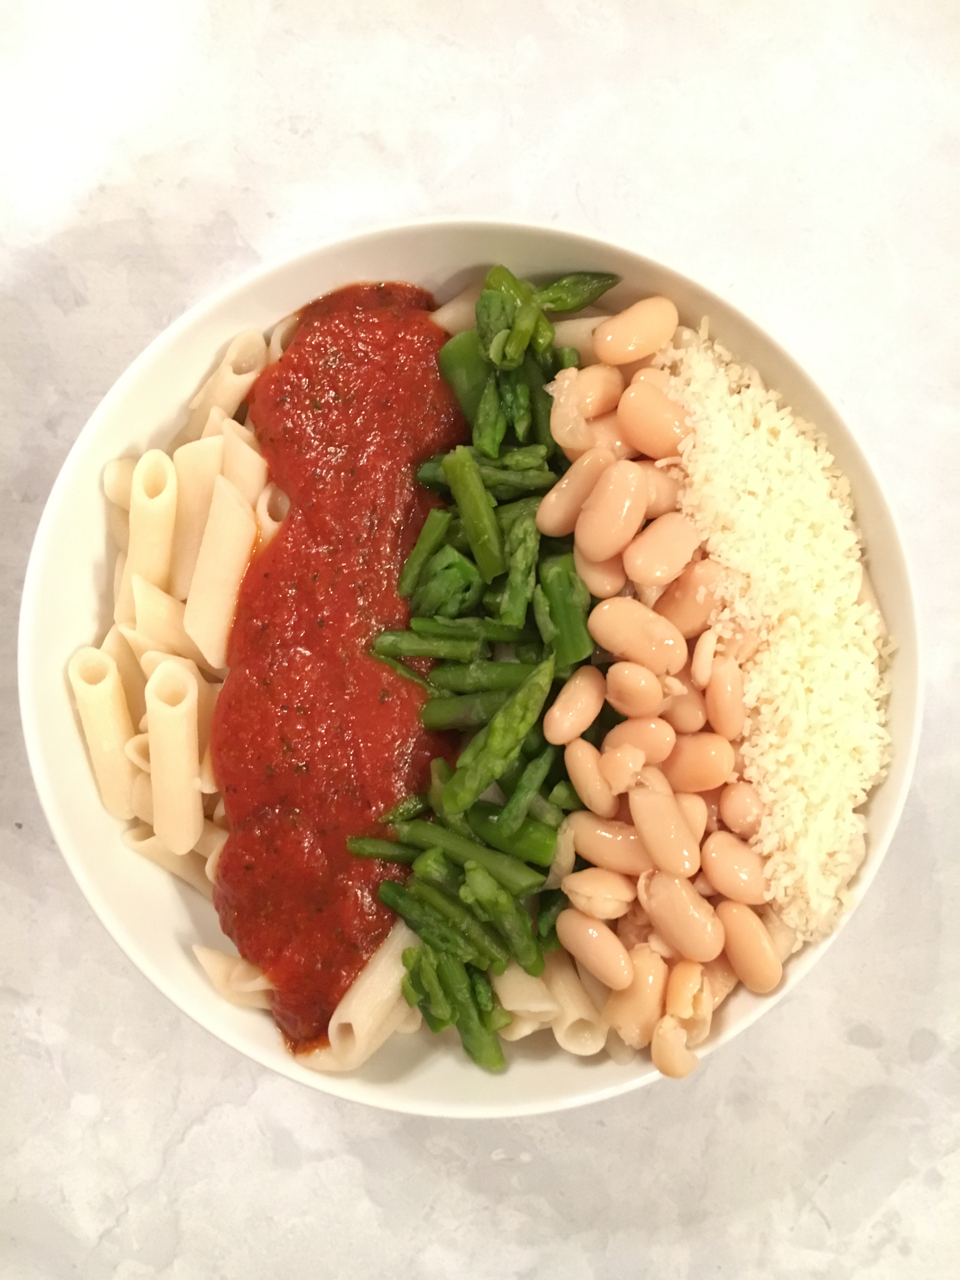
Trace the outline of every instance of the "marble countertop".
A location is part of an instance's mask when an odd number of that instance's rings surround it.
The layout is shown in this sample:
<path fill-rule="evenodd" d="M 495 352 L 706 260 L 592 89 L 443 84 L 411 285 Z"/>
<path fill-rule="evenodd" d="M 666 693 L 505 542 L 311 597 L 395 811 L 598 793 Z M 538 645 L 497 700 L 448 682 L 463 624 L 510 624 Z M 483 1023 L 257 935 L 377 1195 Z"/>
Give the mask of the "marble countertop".
<path fill-rule="evenodd" d="M 900 1280 L 955 1273 L 960 1205 L 960 916 L 957 624 L 960 619 L 960 307 L 960 12 L 944 3 L 648 3 L 532 0 L 531 4 L 275 0 L 89 0 L 9 0 L 0 41 L 0 161 L 2 483 L 11 521 L 2 549 L 3 670 L 2 879 L 3 1117 L 0 1121 L 0 1274 L 13 1280 L 290 1276 L 534 1278 L 655 1275 L 671 1280 L 819 1277 Z M 763 325 L 804 365 L 854 428 L 891 498 L 906 535 L 925 629 L 927 715 L 917 772 L 899 834 L 862 909 L 802 987 L 690 1079 L 555 1117 L 479 1123 L 418 1119 L 378 1112 L 303 1089 L 246 1061 L 182 1016 L 136 971 L 92 915 L 54 845 L 33 790 L 19 730 L 15 677 L 16 617 L 27 554 L 47 492 L 82 423 L 130 360 L 184 309 L 245 268 L 371 224 L 436 213 L 512 217 L 561 225 L 618 241 L 703 282 Z"/>

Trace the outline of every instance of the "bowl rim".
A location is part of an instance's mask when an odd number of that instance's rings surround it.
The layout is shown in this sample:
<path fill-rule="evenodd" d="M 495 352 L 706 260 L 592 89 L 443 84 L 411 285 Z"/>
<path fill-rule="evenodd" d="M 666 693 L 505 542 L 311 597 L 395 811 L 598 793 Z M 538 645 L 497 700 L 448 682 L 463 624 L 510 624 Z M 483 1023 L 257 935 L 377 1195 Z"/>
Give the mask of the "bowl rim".
<path fill-rule="evenodd" d="M 877 491 L 896 543 L 906 588 L 905 608 L 913 628 L 916 685 L 909 742 L 896 744 L 904 759 L 902 781 L 888 820 L 885 837 L 872 844 L 867 858 L 850 887 L 851 901 L 831 934 L 797 956 L 795 977 L 722 1030 L 699 1052 L 705 1057 L 748 1028 L 789 993 L 840 935 L 877 875 L 902 816 L 914 771 L 922 728 L 924 692 L 924 651 L 915 579 L 899 517 L 860 440 L 813 379 L 767 330 L 699 282 L 625 245 L 555 223 L 458 215 L 424 217 L 375 223 L 347 236 L 335 235 L 291 254 L 264 260 L 194 301 L 169 325 L 162 329 L 121 373 L 82 426 L 58 470 L 35 531 L 25 575 L 18 621 L 18 684 L 20 716 L 30 770 L 43 812 L 59 849 L 85 899 L 115 943 L 153 985 L 205 1031 L 261 1065 L 317 1091 L 401 1113 L 464 1119 L 488 1119 L 541 1114 L 575 1108 L 630 1092 L 661 1078 L 650 1072 L 564 1098 L 499 1107 L 442 1104 L 395 1105 L 374 1090 L 349 1085 L 350 1075 L 310 1073 L 290 1059 L 291 1071 L 284 1071 L 267 1053 L 226 1027 L 211 1028 L 182 997 L 177 985 L 161 969 L 125 947 L 109 917 L 111 913 L 91 879 L 60 814 L 53 777 L 46 764 L 39 722 L 31 698 L 37 663 L 29 639 L 39 602 L 41 567 L 46 558 L 55 513 L 91 438 L 158 355 L 208 314 L 276 274 L 282 274 L 336 249 L 361 249 L 365 243 L 427 229 L 515 233 L 555 239 L 559 245 L 575 241 L 586 250 L 624 253 L 645 266 L 667 273 L 759 335 L 778 358 L 794 368 L 843 424 L 859 463 Z"/>

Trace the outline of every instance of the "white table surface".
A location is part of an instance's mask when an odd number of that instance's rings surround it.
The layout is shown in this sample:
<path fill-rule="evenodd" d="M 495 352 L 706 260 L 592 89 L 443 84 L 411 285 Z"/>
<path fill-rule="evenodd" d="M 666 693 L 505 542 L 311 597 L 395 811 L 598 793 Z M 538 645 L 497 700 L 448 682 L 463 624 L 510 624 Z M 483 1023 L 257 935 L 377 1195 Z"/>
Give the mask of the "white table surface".
<path fill-rule="evenodd" d="M 8 0 L 0 9 L 0 315 L 0 394 L 7 529 L 3 542 L 2 996 L 0 1276 L 16 1278 L 348 1276 L 584 1279 L 607 1274 L 661 1278 L 851 1277 L 887 1280 L 956 1274 L 960 1255 L 960 986 L 957 624 L 960 452 L 960 10 L 946 0 L 644 3 L 241 0 Z M 903 523 L 921 602 L 926 645 L 927 713 L 919 766 L 899 835 L 864 906 L 805 986 L 690 1079 L 556 1117 L 480 1123 L 405 1118 L 327 1099 L 257 1068 L 177 1013 L 128 962 L 87 908 L 50 837 L 30 780 L 19 731 L 15 686 L 15 624 L 27 552 L 49 487 L 82 423 L 127 363 L 182 310 L 248 266 L 375 223 L 437 213 L 526 218 L 601 235 L 660 260 L 723 294 L 778 338 L 818 381 L 858 433 Z"/>

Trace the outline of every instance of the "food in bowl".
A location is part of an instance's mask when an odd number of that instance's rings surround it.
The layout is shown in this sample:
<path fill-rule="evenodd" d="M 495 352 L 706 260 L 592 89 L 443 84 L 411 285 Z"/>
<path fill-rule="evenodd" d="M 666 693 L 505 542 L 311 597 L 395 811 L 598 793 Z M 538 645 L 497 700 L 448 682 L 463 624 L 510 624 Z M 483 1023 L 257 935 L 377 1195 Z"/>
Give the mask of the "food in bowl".
<path fill-rule="evenodd" d="M 870 600 L 861 601 L 856 537 L 841 480 L 832 473 L 830 460 L 810 429 L 798 427 L 749 371 L 740 370 L 702 336 L 681 333 L 681 345 L 672 346 L 677 317 L 666 299 L 644 299 L 617 317 L 565 321 L 568 353 L 580 342 L 590 359 L 589 333 L 594 332 L 592 354 L 605 358 L 581 371 L 556 369 L 550 443 L 560 442 L 574 464 L 538 509 L 540 532 L 551 539 L 573 536 L 575 573 L 557 599 L 576 595 L 575 579 L 585 580 L 599 602 L 590 614 L 589 629 L 606 654 L 584 653 L 543 720 L 549 741 L 563 747 L 567 778 L 552 779 L 558 800 L 565 794 L 577 808 L 563 823 L 557 847 L 601 865 L 579 870 L 569 867 L 562 881 L 573 904 L 556 913 L 556 935 L 566 948 L 550 952 L 542 980 L 535 955 L 525 972 L 513 965 L 494 977 L 492 991 L 482 987 L 456 993 L 477 1012 L 460 1017 L 503 1022 L 499 1029 L 507 1038 L 550 1024 L 558 1041 L 575 1052 L 596 1052 L 607 1043 L 619 1055 L 652 1042 L 654 1062 L 669 1074 L 685 1074 L 696 1061 L 688 1046 L 708 1031 L 713 1008 L 738 979 L 756 991 L 777 985 L 781 955 L 799 937 L 815 937 L 828 927 L 843 888 L 857 867 L 860 825 L 852 812 L 883 769 L 885 749 L 882 623 Z M 818 609 L 826 597 L 843 612 L 843 650 L 854 633 L 862 661 L 854 664 L 869 728 L 855 747 L 861 753 L 850 772 L 845 798 L 832 801 L 843 813 L 826 843 L 841 841 L 825 871 L 816 858 L 787 847 L 784 833 L 790 826 L 775 821 L 777 780 L 792 800 L 817 770 L 790 778 L 790 770 L 804 759 L 802 728 L 791 738 L 798 716 L 785 725 L 782 704 L 771 699 L 763 676 L 749 683 L 763 656 L 785 642 L 774 603 L 787 588 L 786 619 L 805 618 L 802 576 L 778 567 L 774 589 L 754 594 L 756 531 L 771 528 L 770 515 L 782 502 L 782 481 L 796 464 L 815 505 L 802 495 L 792 523 L 783 511 L 777 532 L 782 544 L 794 540 L 812 509 L 820 526 L 816 538 L 828 543 L 839 533 L 838 563 L 820 567 Z M 222 668 L 232 604 L 239 582 L 237 570 L 256 538 L 274 535 L 283 503 L 276 491 L 261 505 L 266 474 L 255 437 L 236 423 L 226 423 L 227 406 L 211 404 L 213 378 L 194 404 L 193 429 L 201 432 L 197 445 L 222 435 L 222 467 L 225 473 L 228 440 L 237 471 L 248 490 L 209 467 L 205 473 L 211 514 L 220 495 L 216 525 L 234 530 L 229 537 L 218 535 L 215 555 L 194 544 L 199 568 L 209 562 L 212 582 L 228 580 L 230 591 L 221 591 L 216 608 L 190 607 L 191 587 L 187 588 L 183 617 L 142 584 L 149 581 L 125 566 L 118 579 L 118 614 L 134 605 L 133 633 L 140 631 L 137 595 L 143 600 L 143 616 L 177 620 L 200 653 L 180 654 L 181 662 L 163 657 L 161 648 L 142 649 L 143 665 L 149 668 L 150 708 L 160 717 L 190 701 L 189 684 L 197 680 L 197 724 L 201 719 L 200 666 Z M 430 1018 L 442 1024 L 422 959 L 409 958 L 404 979 L 404 944 L 415 941 L 398 925 L 354 984 L 334 1002 L 329 1029 L 330 1049 L 312 1050 L 316 1066 L 351 1067 L 391 1029 L 411 1026 L 410 1005 L 400 999 L 400 983 L 406 981 L 406 996 Z M 207 755 L 198 726 L 195 778 L 198 785 L 189 814 L 160 822 L 167 841 L 139 828 L 134 838 L 143 852 L 189 860 L 195 880 L 198 857 L 219 877 L 223 839 L 215 821 L 204 821 L 202 787 L 219 781 L 212 751 Z M 257 967 L 203 954 L 212 974 L 246 1002 L 278 1003 L 274 960 L 267 960 L 268 977 Z M 834 612 L 808 652 L 793 634 L 790 659 L 804 675 L 805 705 L 816 695 L 835 697 L 830 660 L 818 670 L 816 661 L 836 630 Z M 150 803 L 155 807 L 154 742 L 132 735 L 123 744 L 123 757 L 130 765 L 150 765 L 132 776 L 131 793 L 140 778 L 140 817 L 148 813 L 143 774 L 150 779 Z M 784 872 L 773 886 L 779 911 L 763 920 L 751 909 L 767 899 L 756 897 L 758 846 L 768 860 L 782 854 Z M 474 444 L 478 454 L 497 457 L 507 425 L 496 412 L 479 414 L 479 399 L 474 408 Z M 723 456 L 723 435 L 713 430 L 718 422 L 740 450 L 747 483 L 720 487 L 717 455 Z M 151 457 L 133 491 L 151 501 L 168 493 L 170 472 L 163 462 Z M 762 441 L 789 442 L 778 467 L 764 469 L 752 444 L 758 428 Z M 476 901 L 481 877 L 467 865 L 467 900 L 480 907 L 479 925 L 490 926 L 491 905 Z M 586 738 L 605 705 L 624 721 L 610 726 L 597 747 Z M 547 601 L 537 617 L 541 645 L 555 644 L 557 629 Z M 120 666 L 96 680 L 77 670 L 82 694 L 109 683 L 115 698 Z M 347 492 L 350 460 L 340 441 L 322 448 L 337 455 L 338 478 Z M 259 739 L 227 734 L 243 769 Z M 141 564 L 150 540 L 135 536 L 131 535 L 135 564 Z M 246 386 L 256 428 L 269 431 L 256 412 L 260 394 Z M 658 322 L 663 334 L 649 351 L 634 336 L 657 332 Z M 290 418 L 281 413 L 274 431 L 279 438 L 294 431 Z M 487 343 L 486 357 L 494 363 L 493 342 L 499 334 L 512 335 L 512 326 L 496 330 Z M 612 867 L 603 863 L 609 845 L 618 844 L 620 863 Z M 462 902 L 464 885 L 447 883 L 440 891 Z M 273 348 L 279 351 L 290 337 L 292 325 L 283 324 Z M 368 897 L 362 914 L 367 921 L 376 920 L 378 904 Z M 431 875 L 447 876 L 450 869 L 434 857 L 429 863 Z M 505 815 L 480 812 L 487 832 Z M 294 951 L 285 957 L 294 968 L 305 965 L 304 953 Z M 486 704 L 492 720 L 511 702 L 510 697 L 494 709 L 491 699 Z M 466 544 L 481 563 L 480 536 Z M 770 660 L 773 671 L 783 673 L 783 653 Z M 638 997 L 659 991 L 655 1008 Z M 214 571 L 228 559 L 233 567 L 229 576 Z M 686 640 L 696 638 L 688 672 Z M 721 888 L 725 898 L 714 912 L 711 902 Z M 259 561 L 255 558 L 244 582 L 244 593 Z M 730 520 L 741 511 L 748 519 L 744 527 Z M 263 516 L 252 523 L 249 513 L 263 505 Z M 438 317 L 452 326 L 453 307 Z M 740 759 L 730 744 L 743 738 Z M 292 375 L 291 382 L 307 387 L 302 374 Z M 109 664 L 86 653 L 82 662 Z M 160 774 L 166 778 L 167 756 L 162 753 Z M 240 368 L 233 375 L 243 380 L 252 370 Z M 263 905 L 262 884 L 251 896 Z M 408 544 L 417 531 L 404 523 Z M 245 621 L 242 593 L 237 625 Z M 239 493 L 247 508 L 236 501 L 227 484 Z M 822 701 L 814 707 L 820 716 L 829 710 Z M 177 514 L 175 504 L 170 536 L 172 546 Z M 210 818 L 222 817 L 210 799 Z M 717 828 L 706 835 L 701 854 L 700 841 L 708 825 Z M 752 724 L 764 725 L 753 743 Z M 394 692 L 387 676 L 379 689 Z M 312 1037 L 290 1038 L 304 1047 Z M 256 348 L 255 336 L 246 337 L 247 347 Z M 849 709 L 844 702 L 839 719 L 845 720 Z M 427 463 L 426 478 L 438 479 Z M 517 438 L 514 453 L 527 447 Z M 721 572 L 709 582 L 712 565 Z M 624 387 L 624 366 L 632 380 Z M 255 828 L 257 845 L 262 847 L 261 832 Z M 688 616 L 700 609 L 699 623 Z M 544 755 L 540 751 L 522 773 Z M 618 660 L 597 664 L 594 657 Z M 474 831 L 466 838 L 476 848 Z M 745 510 L 735 504 L 749 498 Z M 579 961 L 579 973 L 567 956 Z M 461 525 L 468 524 L 461 505 Z M 280 703 L 286 716 L 291 704 Z M 238 411 L 240 399 L 228 411 Z"/>

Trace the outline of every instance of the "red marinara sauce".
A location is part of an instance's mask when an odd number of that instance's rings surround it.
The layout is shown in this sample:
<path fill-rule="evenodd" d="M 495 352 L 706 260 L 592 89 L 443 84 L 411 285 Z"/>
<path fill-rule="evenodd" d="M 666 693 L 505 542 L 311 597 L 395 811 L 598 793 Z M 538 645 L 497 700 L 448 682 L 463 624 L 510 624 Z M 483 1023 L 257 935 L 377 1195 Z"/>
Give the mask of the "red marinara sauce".
<path fill-rule="evenodd" d="M 229 673 L 217 703 L 210 742 L 231 832 L 219 860 L 214 898 L 222 927 L 246 959 L 262 967 L 273 983 L 272 1011 L 291 1048 L 299 1052 L 325 1042 L 330 1014 L 393 925 L 394 914 L 379 902 L 376 889 L 385 878 L 403 878 L 406 867 L 352 856 L 345 848 L 348 835 L 384 835 L 375 820 L 406 794 L 426 789 L 431 758 L 449 753 L 449 742 L 420 726 L 422 691 L 365 652 L 379 630 L 406 627 L 409 607 L 395 591 L 399 571 L 434 500 L 415 480 L 416 464 L 463 441 L 466 426 L 453 395 L 438 373 L 436 355 L 447 336 L 430 320 L 431 295 L 407 284 L 359 284 L 326 295 L 305 308 L 292 342 L 280 361 L 263 371 L 250 394 L 250 413 L 273 479 L 292 503 L 279 535 L 251 561 L 242 585 L 229 646 Z"/>

